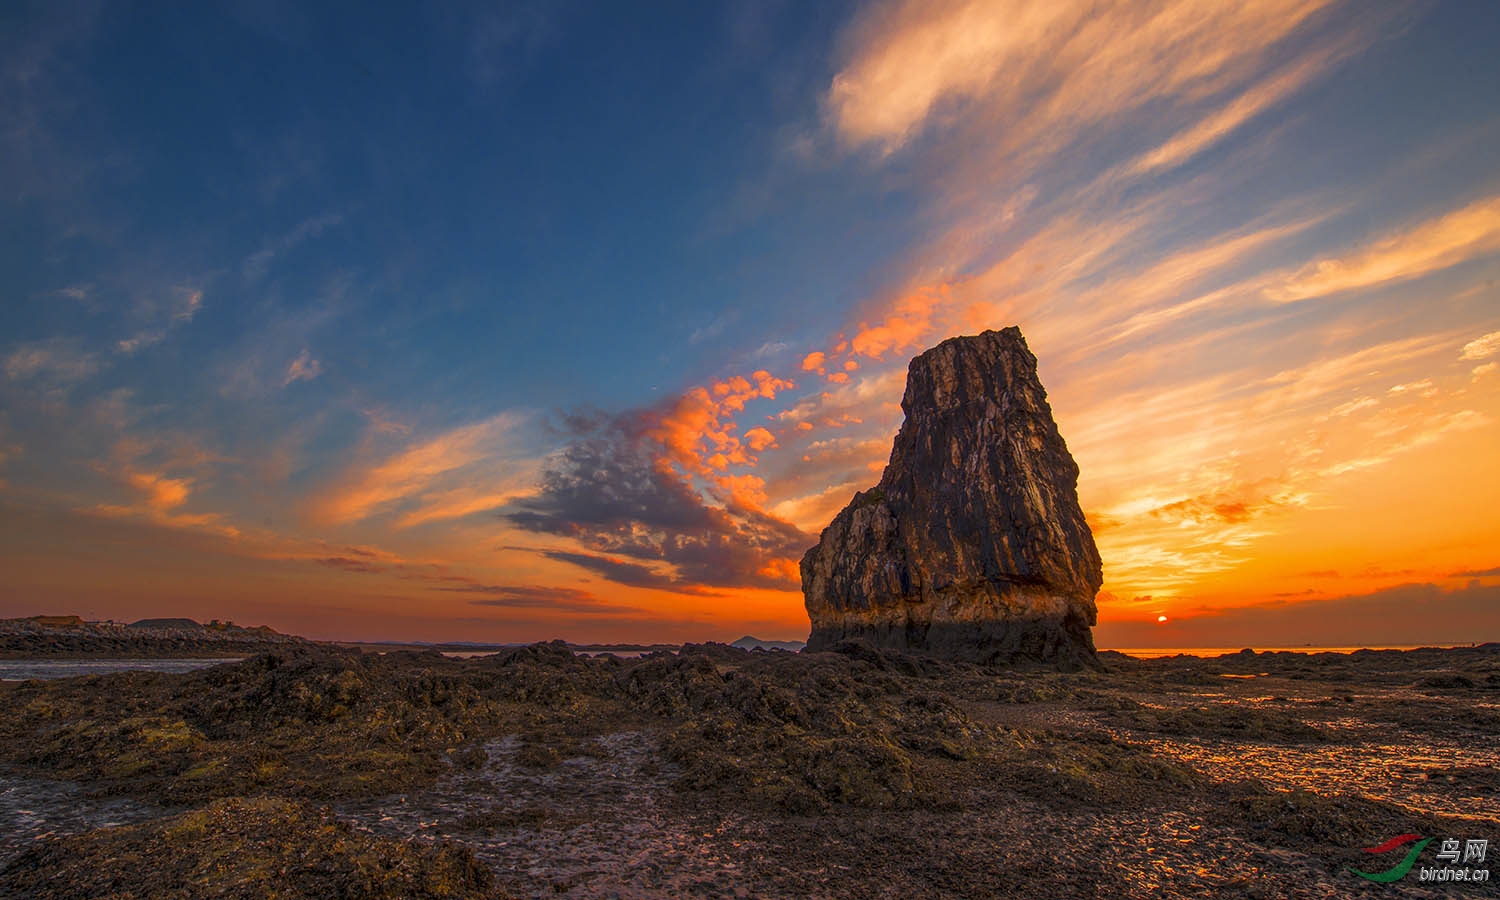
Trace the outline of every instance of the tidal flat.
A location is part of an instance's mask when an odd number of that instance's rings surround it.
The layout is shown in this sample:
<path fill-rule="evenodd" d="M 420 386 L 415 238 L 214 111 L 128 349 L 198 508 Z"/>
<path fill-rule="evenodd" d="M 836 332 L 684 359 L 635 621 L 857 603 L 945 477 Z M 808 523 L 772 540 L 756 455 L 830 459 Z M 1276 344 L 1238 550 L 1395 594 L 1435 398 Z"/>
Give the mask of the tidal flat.
<path fill-rule="evenodd" d="M 1104 652 L 1104 670 L 1067 673 L 992 669 L 846 645 L 826 653 L 749 652 L 711 643 L 629 659 L 578 656 L 557 642 L 459 660 L 428 651 L 375 654 L 304 644 L 186 673 L 132 672 L 0 684 L 0 898 L 350 897 L 809 898 L 1500 896 L 1500 883 L 1431 884 L 1410 876 L 1378 885 L 1349 870 L 1389 870 L 1403 854 L 1364 852 L 1399 835 L 1459 840 L 1488 839 L 1492 868 L 1500 868 L 1500 647 L 1137 659 Z"/>

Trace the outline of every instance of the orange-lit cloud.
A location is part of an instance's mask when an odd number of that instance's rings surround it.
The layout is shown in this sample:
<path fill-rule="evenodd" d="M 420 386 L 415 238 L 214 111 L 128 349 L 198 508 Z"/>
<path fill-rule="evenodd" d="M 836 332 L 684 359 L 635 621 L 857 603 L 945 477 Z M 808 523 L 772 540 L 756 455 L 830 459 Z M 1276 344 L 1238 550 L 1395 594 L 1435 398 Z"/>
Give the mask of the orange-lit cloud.
<path fill-rule="evenodd" d="M 433 522 L 462 518 L 474 514 L 497 509 L 516 499 L 531 495 L 534 491 L 535 468 L 531 463 L 516 466 L 515 474 L 502 478 L 497 484 L 486 479 L 484 486 L 462 486 L 449 489 L 428 491 L 421 494 L 419 505 L 397 518 L 395 525 L 399 528 L 408 528 Z"/>
<path fill-rule="evenodd" d="M 720 489 L 733 507 L 748 510 L 761 510 L 766 502 L 765 479 L 749 473 L 742 474 L 718 476 L 713 479 L 713 484 Z"/>
<path fill-rule="evenodd" d="M 1500 331 L 1486 334 L 1465 344 L 1460 355 L 1461 360 L 1479 360 L 1500 353 Z"/>
<path fill-rule="evenodd" d="M 968 117 L 1008 121 L 1022 140 L 1047 130 L 1073 132 L 1146 103 L 1167 98 L 1190 101 L 1213 95 L 1254 75 L 1265 54 L 1331 0 L 1283 0 L 1254 4 L 1222 4 L 1208 7 L 1186 0 L 1153 4 L 1126 2 L 1104 5 L 1054 0 L 1014 0 L 1007 2 L 905 0 L 874 7 L 853 30 L 850 59 L 834 79 L 825 99 L 838 136 L 851 145 L 874 144 L 888 154 L 903 147 L 925 130 L 950 127 Z M 1227 131 L 1252 116 L 1254 108 L 1231 115 L 1217 129 Z M 1276 87 L 1262 86 L 1261 108 L 1275 100 Z M 1188 143 L 1207 143 L 1206 136 Z"/>
<path fill-rule="evenodd" d="M 859 479 L 834 484 L 814 493 L 800 495 L 774 504 L 770 509 L 775 515 L 794 524 L 812 534 L 820 533 L 841 509 L 848 504 L 856 492 L 869 488 L 877 479 L 863 473 Z"/>
<path fill-rule="evenodd" d="M 874 324 L 862 323 L 849 341 L 854 352 L 879 361 L 888 353 L 904 351 L 918 346 L 934 332 L 934 311 L 951 301 L 951 287 L 946 284 L 920 289 L 904 295 L 893 303 L 883 317 Z"/>
<path fill-rule="evenodd" d="M 868 370 L 859 378 L 839 387 L 804 396 L 792 406 L 775 414 L 776 420 L 795 424 L 812 423 L 817 426 L 838 427 L 862 422 L 866 416 L 873 417 L 877 412 L 888 420 L 893 413 L 896 417 L 895 422 L 899 423 L 899 402 L 905 383 L 905 366 L 876 370 Z"/>
<path fill-rule="evenodd" d="M 146 522 L 173 530 L 235 540 L 241 537 L 241 530 L 228 522 L 224 515 L 216 513 L 178 513 L 170 511 L 176 506 L 157 506 L 149 502 L 145 508 L 102 503 L 75 511 L 84 515 L 124 521 Z"/>
<path fill-rule="evenodd" d="M 1409 280 L 1477 258 L 1500 252 L 1500 197 L 1489 197 L 1471 203 L 1461 208 L 1386 236 L 1368 248 L 1346 256 L 1320 259 L 1299 270 L 1280 285 L 1266 290 L 1267 297 L 1280 303 L 1310 299 L 1383 284 Z"/>
<path fill-rule="evenodd" d="M 868 488 L 877 481 L 891 450 L 891 433 L 881 433 L 875 436 L 843 436 L 811 442 L 804 450 L 800 464 L 768 485 L 774 492 L 771 512 L 810 533 L 820 532 L 856 491 Z"/>
<path fill-rule="evenodd" d="M 647 434 L 665 448 L 667 460 L 683 467 L 691 473 L 707 475 L 711 469 L 722 470 L 732 465 L 754 465 L 753 454 L 774 444 L 774 438 L 763 429 L 754 429 L 742 439 L 733 433 L 739 428 L 732 415 L 743 410 L 747 402 L 759 399 L 774 399 L 778 392 L 794 388 L 794 382 L 773 376 L 769 371 L 757 370 L 747 377 L 737 376 L 714 383 L 707 387 L 695 387 L 651 415 Z"/>
<path fill-rule="evenodd" d="M 745 432 L 744 440 L 751 450 L 758 453 L 772 447 L 776 446 L 776 439 L 772 433 L 763 427 L 755 427 Z"/>
<path fill-rule="evenodd" d="M 379 461 L 355 467 L 313 500 L 309 510 L 312 520 L 323 525 L 344 525 L 382 514 L 399 505 L 405 509 L 401 524 L 408 526 L 466 515 L 499 505 L 532 489 L 524 476 L 535 474 L 536 460 L 506 459 L 512 432 L 522 427 L 526 417 L 508 413 L 455 428 L 416 443 Z M 450 483 L 453 478 L 481 464 L 491 470 L 511 470 L 511 475 L 498 477 L 509 485 L 508 490 L 480 489 Z M 488 471 L 488 478 L 496 478 L 495 471 Z"/>
<path fill-rule="evenodd" d="M 126 476 L 129 484 L 146 495 L 146 501 L 154 510 L 165 511 L 180 506 L 187 500 L 191 483 L 185 479 L 168 478 L 156 473 L 134 472 Z"/>

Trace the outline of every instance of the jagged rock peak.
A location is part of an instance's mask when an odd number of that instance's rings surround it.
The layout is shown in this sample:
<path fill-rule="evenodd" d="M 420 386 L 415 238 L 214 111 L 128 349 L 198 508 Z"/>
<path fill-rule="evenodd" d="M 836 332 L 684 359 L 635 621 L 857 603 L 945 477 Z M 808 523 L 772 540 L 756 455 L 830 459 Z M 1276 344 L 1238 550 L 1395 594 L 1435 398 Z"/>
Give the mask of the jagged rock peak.
<path fill-rule="evenodd" d="M 1097 618 L 1094 598 L 1102 581 L 1100 558 L 1076 496 L 1078 470 L 1057 428 L 1037 373 L 1037 362 L 1017 327 L 947 340 L 911 360 L 902 408 L 906 415 L 879 485 L 855 495 L 801 561 L 802 584 L 812 628 L 807 650 L 827 649 L 844 640 L 984 662 L 1041 662 L 1068 668 L 1098 665 L 1090 631 Z"/>

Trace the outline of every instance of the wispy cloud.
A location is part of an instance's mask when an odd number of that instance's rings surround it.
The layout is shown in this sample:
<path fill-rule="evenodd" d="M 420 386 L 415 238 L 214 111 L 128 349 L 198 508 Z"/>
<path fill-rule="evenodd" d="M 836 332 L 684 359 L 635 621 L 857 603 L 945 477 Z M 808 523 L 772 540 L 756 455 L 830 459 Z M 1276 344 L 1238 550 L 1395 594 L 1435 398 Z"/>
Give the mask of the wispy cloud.
<path fill-rule="evenodd" d="M 1188 0 L 1151 4 L 1127 2 L 1107 5 L 1051 0 L 904 2 L 879 4 L 853 28 L 848 61 L 834 79 L 826 98 L 829 116 L 841 138 L 853 146 L 872 144 L 890 154 L 928 130 L 949 127 L 960 121 L 1007 122 L 1019 142 L 1050 132 L 1049 148 L 1093 125 L 1155 101 L 1195 101 L 1241 84 L 1256 73 L 1265 54 L 1320 10 L 1333 4 L 1327 0 L 1285 0 L 1256 4 L 1222 4 L 1208 8 Z M 1162 159 L 1181 158 L 1275 100 L 1278 89 L 1274 82 L 1259 87 L 1260 101 L 1242 101 L 1239 112 L 1219 115 L 1220 125 L 1166 153 Z M 1305 80 L 1308 75 L 1295 68 L 1282 76 L 1289 81 Z"/>
<path fill-rule="evenodd" d="M 312 357 L 309 349 L 304 349 L 289 365 L 282 386 L 286 387 L 298 381 L 311 381 L 317 378 L 322 372 L 322 365 L 320 361 Z"/>
<path fill-rule="evenodd" d="M 328 213 L 312 217 L 303 221 L 286 233 L 266 242 L 261 249 L 247 258 L 242 268 L 244 278 L 248 281 L 256 281 L 264 277 L 277 257 L 283 256 L 301 244 L 318 236 L 329 229 L 344 224 L 343 215 Z"/>
<path fill-rule="evenodd" d="M 229 522 L 225 515 L 218 513 L 185 513 L 173 512 L 171 507 L 163 508 L 148 504 L 145 508 L 113 504 L 97 504 L 91 507 L 77 509 L 78 513 L 109 519 L 148 524 L 189 534 L 208 535 L 233 541 L 238 540 L 242 533 L 240 529 Z"/>
<path fill-rule="evenodd" d="M 1366 47 L 1373 36 L 1373 28 L 1352 28 L 1326 44 L 1317 45 L 1294 60 L 1253 83 L 1237 95 L 1230 95 L 1226 101 L 1209 105 L 1209 111 L 1195 123 L 1183 129 L 1159 146 L 1141 155 L 1125 167 L 1125 175 L 1137 176 L 1155 173 L 1182 165 L 1214 146 L 1303 89 L 1334 66 Z"/>
<path fill-rule="evenodd" d="M 1000 2 L 897 0 L 866 9 L 845 36 L 845 61 L 824 97 L 829 124 L 845 145 L 913 154 L 939 224 L 937 238 L 914 254 L 905 283 L 863 309 L 850 332 L 853 352 L 874 359 L 907 352 L 957 332 L 1034 319 L 1028 333 L 1082 350 L 1148 336 L 1193 316 L 1211 315 L 1224 305 L 1256 299 L 1265 282 L 1223 282 L 1247 261 L 1328 217 L 1290 209 L 1197 241 L 1196 247 L 1159 243 L 1190 206 L 1201 202 L 1209 184 L 1186 182 L 1125 195 L 1140 180 L 1177 167 L 1231 136 L 1365 48 L 1390 19 L 1377 15 L 1329 27 L 1336 0 L 1276 0 L 1262 4 L 1205 6 L 1186 0 L 1158 3 Z M 1038 183 L 1056 182 L 1065 145 L 1088 139 L 1092 158 L 1103 145 L 1130 148 L 1165 132 L 1150 149 L 1127 149 L 1122 159 L 1061 195 L 1038 204 Z M 854 378 L 829 365 L 830 381 Z M 1142 270 L 1136 260 L 1156 260 L 1158 265 Z"/>
<path fill-rule="evenodd" d="M 67 286 L 57 290 L 57 295 L 82 303 L 89 301 L 93 294 L 95 286 L 90 281 Z"/>
<path fill-rule="evenodd" d="M 604 602 L 589 591 L 574 588 L 538 585 L 498 585 L 477 584 L 434 588 L 442 591 L 483 596 L 470 602 L 476 605 L 518 609 L 553 610 L 588 615 L 618 615 L 643 613 L 644 609 Z"/>
<path fill-rule="evenodd" d="M 174 330 L 192 321 L 202 307 L 203 291 L 198 289 L 179 288 L 172 292 L 173 296 L 167 300 L 153 299 L 141 305 L 137 315 L 157 320 L 157 323 L 137 332 L 132 336 L 117 342 L 116 348 L 119 353 L 131 355 L 161 342 Z"/>
<path fill-rule="evenodd" d="M 571 564 L 595 573 L 614 583 L 625 586 L 701 596 L 712 596 L 713 592 L 701 585 L 672 572 L 665 572 L 646 564 L 595 554 L 558 550 L 546 550 L 541 554 L 550 559 Z"/>
<path fill-rule="evenodd" d="M 86 4 L 70 9 L 38 7 L 39 18 L 7 29 L 0 54 L 0 121 L 7 123 L 0 131 L 0 186 L 8 198 L 43 201 L 36 206 L 50 222 L 75 233 L 92 231 L 91 204 L 86 200 L 89 188 L 96 187 L 101 172 L 109 167 L 93 147 L 82 147 L 68 139 L 69 125 L 75 125 L 78 102 L 72 69 L 79 52 L 97 35 L 103 16 L 99 7 Z"/>
<path fill-rule="evenodd" d="M 325 278 L 317 299 L 298 308 L 277 309 L 262 317 L 255 328 L 242 334 L 236 348 L 224 354 L 218 365 L 224 394 L 242 399 L 262 398 L 288 385 L 289 360 L 295 360 L 313 344 L 318 343 L 316 334 L 340 316 L 349 312 L 353 305 L 349 298 L 354 286 L 354 279 L 348 272 L 338 271 Z"/>
<path fill-rule="evenodd" d="M 1367 248 L 1349 255 L 1319 259 L 1296 272 L 1282 284 L 1268 289 L 1266 295 L 1277 302 L 1300 301 L 1388 283 L 1410 280 L 1478 258 L 1500 252 L 1500 197 L 1488 197 L 1471 203 L 1461 208 L 1383 237 Z"/>
<path fill-rule="evenodd" d="M 735 312 L 729 311 L 716 317 L 709 323 L 694 330 L 689 337 L 689 344 L 697 344 L 721 336 L 725 330 L 737 317 Z"/>
<path fill-rule="evenodd" d="M 484 7 L 462 26 L 468 43 L 466 59 L 468 73 L 478 87 L 486 89 L 500 85 L 521 71 L 539 53 L 555 41 L 561 29 L 560 21 L 568 3 L 523 1 L 498 7 Z"/>
<path fill-rule="evenodd" d="M 515 434 L 525 428 L 530 416 L 510 411 L 418 441 L 379 461 L 356 466 L 315 498 L 309 508 L 314 521 L 331 525 L 349 524 L 400 509 L 401 523 L 407 526 L 453 518 L 496 507 L 530 492 L 534 464 L 514 458 Z M 496 479 L 496 471 L 510 469 L 511 490 L 467 493 L 468 488 L 453 483 L 455 478 Z"/>
<path fill-rule="evenodd" d="M 561 612 L 597 616 L 636 614 L 645 611 L 638 608 L 604 601 L 591 592 L 573 587 L 531 584 L 497 584 L 485 582 L 468 575 L 455 573 L 446 566 L 410 562 L 383 552 L 370 552 L 366 548 L 343 547 L 344 556 L 312 556 L 306 560 L 317 566 L 359 576 L 378 576 L 425 584 L 425 590 L 470 596 L 470 604 L 493 607 Z"/>
<path fill-rule="evenodd" d="M 1487 358 L 1500 352 L 1500 331 L 1486 334 L 1467 343 L 1463 346 L 1460 356 L 1461 360 L 1479 360 Z"/>
<path fill-rule="evenodd" d="M 420 494 L 414 506 L 395 519 L 395 527 L 410 528 L 425 524 L 463 518 L 481 513 L 500 510 L 507 505 L 534 495 L 538 466 L 535 460 L 512 462 L 503 476 L 497 477 L 493 474 L 475 475 L 481 483 L 444 489 L 431 489 Z"/>
<path fill-rule="evenodd" d="M 1439 358 L 1452 341 L 1451 335 L 1439 334 L 1402 338 L 1356 349 L 1340 354 L 1328 354 L 1298 366 L 1281 370 L 1265 377 L 1261 383 L 1262 390 L 1254 401 L 1256 411 L 1284 415 L 1307 403 L 1326 404 L 1330 396 L 1362 386 L 1383 372 L 1398 372 L 1414 360 Z"/>
<path fill-rule="evenodd" d="M 54 338 L 46 340 L 19 345 L 4 358 L 4 371 L 9 379 L 20 382 L 30 381 L 63 386 L 83 381 L 101 369 L 101 363 L 95 355 L 82 349 L 79 340 L 66 338 Z"/>

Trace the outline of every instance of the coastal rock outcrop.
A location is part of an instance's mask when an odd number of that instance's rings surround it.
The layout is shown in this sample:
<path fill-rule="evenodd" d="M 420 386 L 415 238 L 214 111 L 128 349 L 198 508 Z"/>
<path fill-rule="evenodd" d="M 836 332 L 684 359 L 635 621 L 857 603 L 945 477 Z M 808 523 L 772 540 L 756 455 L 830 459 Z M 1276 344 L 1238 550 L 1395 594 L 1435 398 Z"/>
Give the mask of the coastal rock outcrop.
<path fill-rule="evenodd" d="M 1070 668 L 1098 666 L 1090 630 L 1097 618 L 1094 597 L 1102 583 L 1101 560 L 1076 496 L 1078 469 L 1057 429 L 1031 354 L 1018 327 L 947 340 L 911 361 L 902 407 L 906 417 L 879 485 L 855 495 L 801 561 L 802 584 L 812 628 L 807 650 L 826 650 L 845 640 L 982 662 L 1039 662 Z"/>

